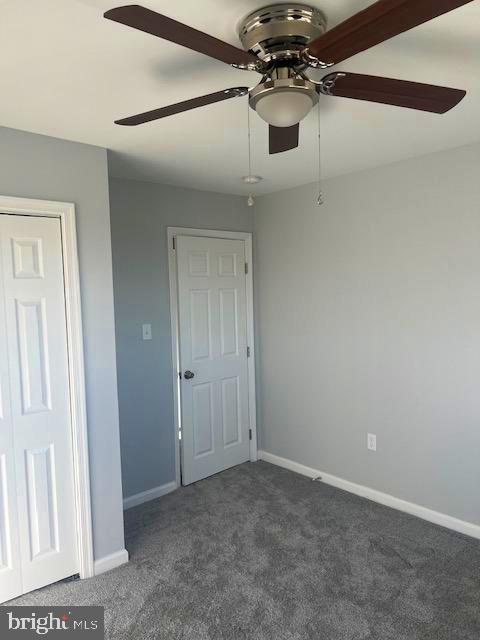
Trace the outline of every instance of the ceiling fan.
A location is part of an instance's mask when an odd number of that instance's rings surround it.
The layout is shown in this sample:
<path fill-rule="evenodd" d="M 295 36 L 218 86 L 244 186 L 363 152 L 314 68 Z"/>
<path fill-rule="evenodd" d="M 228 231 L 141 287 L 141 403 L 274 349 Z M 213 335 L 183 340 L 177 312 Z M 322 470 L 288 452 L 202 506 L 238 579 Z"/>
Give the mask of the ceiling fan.
<path fill-rule="evenodd" d="M 298 146 L 299 123 L 319 100 L 319 94 L 352 98 L 441 114 L 450 110 L 464 98 L 466 92 L 462 90 L 388 78 L 337 71 L 329 73 L 319 82 L 307 77 L 308 68 L 327 69 L 357 54 L 408 30 L 468 3 L 474 0 L 379 0 L 327 32 L 327 20 L 322 12 L 307 5 L 295 3 L 271 5 L 250 14 L 240 27 L 241 49 L 142 6 L 130 5 L 112 9 L 103 14 L 106 18 L 186 47 L 242 70 L 256 71 L 262 75 L 260 83 L 252 89 L 243 86 L 231 88 L 115 121 L 120 125 L 134 126 L 206 105 L 249 94 L 249 104 L 269 126 L 269 150 L 271 154 L 287 151 Z"/>

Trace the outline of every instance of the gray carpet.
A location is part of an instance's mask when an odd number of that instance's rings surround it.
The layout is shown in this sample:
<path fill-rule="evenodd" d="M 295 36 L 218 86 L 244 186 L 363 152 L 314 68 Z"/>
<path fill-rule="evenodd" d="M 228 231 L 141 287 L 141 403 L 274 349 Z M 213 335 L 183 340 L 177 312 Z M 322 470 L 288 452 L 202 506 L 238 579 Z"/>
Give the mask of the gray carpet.
<path fill-rule="evenodd" d="M 127 547 L 132 557 L 129 564 L 91 580 L 57 584 L 19 599 L 16 604 L 60 605 L 100 604 L 106 607 L 107 638 L 118 640 L 306 640 L 480 640 L 480 543 L 470 539 L 260 461 L 240 466 L 126 512 Z"/>

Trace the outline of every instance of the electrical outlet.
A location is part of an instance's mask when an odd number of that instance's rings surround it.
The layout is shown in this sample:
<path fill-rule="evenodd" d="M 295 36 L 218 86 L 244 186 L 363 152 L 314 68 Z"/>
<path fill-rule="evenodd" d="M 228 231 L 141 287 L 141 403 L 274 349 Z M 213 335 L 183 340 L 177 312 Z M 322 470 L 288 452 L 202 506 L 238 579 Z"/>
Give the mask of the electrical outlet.
<path fill-rule="evenodd" d="M 369 450 L 376 451 L 376 436 L 375 434 L 371 434 L 369 433 L 367 437 L 367 446 Z"/>
<path fill-rule="evenodd" d="M 142 339 L 145 341 L 152 340 L 152 328 L 151 324 L 143 324 L 142 329 Z"/>

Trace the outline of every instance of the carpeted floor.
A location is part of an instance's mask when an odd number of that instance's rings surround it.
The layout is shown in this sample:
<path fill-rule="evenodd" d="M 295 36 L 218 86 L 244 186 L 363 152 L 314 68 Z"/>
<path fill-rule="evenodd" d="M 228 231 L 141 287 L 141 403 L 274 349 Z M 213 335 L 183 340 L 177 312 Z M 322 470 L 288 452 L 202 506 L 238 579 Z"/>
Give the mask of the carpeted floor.
<path fill-rule="evenodd" d="M 57 584 L 23 597 L 14 604 L 63 605 L 97 604 L 106 606 L 107 638 L 120 640 L 480 640 L 480 542 L 449 531 L 260 461 L 243 465 L 126 512 L 126 534 L 131 563 L 91 580 Z"/>

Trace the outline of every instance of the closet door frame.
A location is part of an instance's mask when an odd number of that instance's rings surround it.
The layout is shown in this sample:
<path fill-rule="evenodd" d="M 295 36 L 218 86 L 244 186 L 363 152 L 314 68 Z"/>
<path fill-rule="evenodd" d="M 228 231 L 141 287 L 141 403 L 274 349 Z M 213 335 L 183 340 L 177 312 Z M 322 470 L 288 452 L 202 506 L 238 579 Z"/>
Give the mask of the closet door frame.
<path fill-rule="evenodd" d="M 59 218 L 61 229 L 65 297 L 71 424 L 73 452 L 73 463 L 78 559 L 80 579 L 94 576 L 93 545 L 87 424 L 82 323 L 79 268 L 76 231 L 75 208 L 73 203 L 56 202 L 4 196 L 0 196 L 0 213 L 41 217 Z"/>

